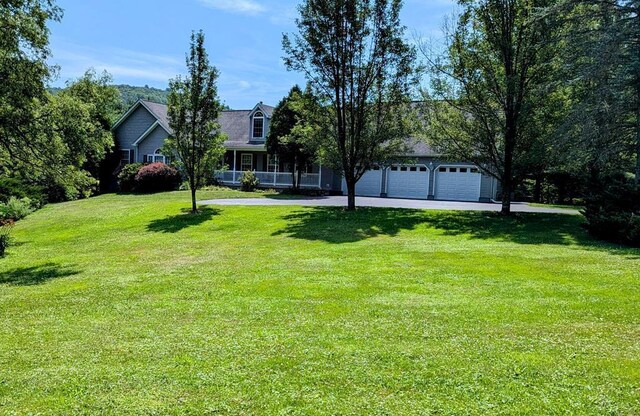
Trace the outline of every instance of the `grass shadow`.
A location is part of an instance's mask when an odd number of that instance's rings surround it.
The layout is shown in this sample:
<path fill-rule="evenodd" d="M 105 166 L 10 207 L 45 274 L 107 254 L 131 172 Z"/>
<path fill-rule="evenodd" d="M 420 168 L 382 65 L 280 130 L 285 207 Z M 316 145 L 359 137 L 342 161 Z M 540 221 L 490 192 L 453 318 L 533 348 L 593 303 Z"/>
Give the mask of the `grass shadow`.
<path fill-rule="evenodd" d="M 278 231 L 273 235 L 284 235 L 294 238 L 325 241 L 331 243 L 343 243 L 354 242 L 382 235 L 393 236 L 404 230 L 411 230 L 420 226 L 439 230 L 444 236 L 457 236 L 464 235 L 471 239 L 481 239 L 511 242 L 528 245 L 548 244 L 553 245 L 574 245 L 628 256 L 636 259 L 640 258 L 640 250 L 599 241 L 591 237 L 582 226 L 584 220 L 582 216 L 557 214 L 519 213 L 508 217 L 492 212 L 464 211 L 436 211 L 381 208 L 360 208 L 354 212 L 347 211 L 340 207 L 315 207 L 308 209 L 300 210 L 284 216 L 288 223 L 284 229 Z"/>
<path fill-rule="evenodd" d="M 6 271 L 0 272 L 0 284 L 6 284 L 16 286 L 30 286 L 42 284 L 53 279 L 61 278 L 79 274 L 80 272 L 77 270 L 67 266 L 62 266 L 52 263 L 43 264 L 43 265 L 28 267 L 21 267 Z"/>
<path fill-rule="evenodd" d="M 171 216 L 151 221 L 147 226 L 147 231 L 166 233 L 176 233 L 186 228 L 199 225 L 207 221 L 211 220 L 214 216 L 219 215 L 220 211 L 219 209 L 208 207 L 201 207 L 198 213 L 192 214 L 189 209 L 183 209 L 181 214 Z"/>

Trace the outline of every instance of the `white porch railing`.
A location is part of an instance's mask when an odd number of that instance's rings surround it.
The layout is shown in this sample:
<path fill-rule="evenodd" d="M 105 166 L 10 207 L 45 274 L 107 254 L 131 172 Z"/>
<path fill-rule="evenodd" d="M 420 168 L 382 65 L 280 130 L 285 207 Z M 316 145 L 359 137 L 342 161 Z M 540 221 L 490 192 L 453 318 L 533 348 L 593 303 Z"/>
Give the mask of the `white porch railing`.
<path fill-rule="evenodd" d="M 271 186 L 276 187 L 288 187 L 292 186 L 292 175 L 288 172 L 266 172 L 254 171 L 254 173 L 260 182 L 260 187 L 267 187 Z M 300 176 L 300 187 L 309 188 L 321 188 L 321 175 L 318 173 L 302 173 Z M 224 171 L 216 174 L 217 179 L 226 184 L 239 184 L 243 171 Z"/>

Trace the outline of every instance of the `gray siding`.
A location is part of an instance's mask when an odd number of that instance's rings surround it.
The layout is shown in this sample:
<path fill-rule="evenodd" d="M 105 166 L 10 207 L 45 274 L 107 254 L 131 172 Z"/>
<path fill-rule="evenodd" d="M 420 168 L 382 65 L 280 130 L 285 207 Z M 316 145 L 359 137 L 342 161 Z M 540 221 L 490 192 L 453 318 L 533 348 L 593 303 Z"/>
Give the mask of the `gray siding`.
<path fill-rule="evenodd" d="M 136 161 L 140 162 L 144 162 L 144 156 L 147 155 L 154 154 L 156 150 L 162 147 L 164 143 L 168 136 L 168 134 L 162 127 L 158 126 L 138 145 L 138 149 L 136 157 Z"/>
<path fill-rule="evenodd" d="M 133 143 L 146 131 L 147 131 L 156 120 L 141 104 L 115 131 L 116 140 L 120 149 L 133 149 Z"/>

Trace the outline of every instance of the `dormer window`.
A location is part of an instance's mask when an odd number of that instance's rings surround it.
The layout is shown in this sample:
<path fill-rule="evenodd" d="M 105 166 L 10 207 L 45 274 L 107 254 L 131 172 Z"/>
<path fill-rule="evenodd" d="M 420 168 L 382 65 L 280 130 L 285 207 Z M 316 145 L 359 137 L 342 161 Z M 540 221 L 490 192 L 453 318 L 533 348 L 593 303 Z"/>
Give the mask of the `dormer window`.
<path fill-rule="evenodd" d="M 264 136 L 264 114 L 259 111 L 254 114 L 253 119 L 253 129 L 252 138 L 257 139 L 262 139 Z"/>

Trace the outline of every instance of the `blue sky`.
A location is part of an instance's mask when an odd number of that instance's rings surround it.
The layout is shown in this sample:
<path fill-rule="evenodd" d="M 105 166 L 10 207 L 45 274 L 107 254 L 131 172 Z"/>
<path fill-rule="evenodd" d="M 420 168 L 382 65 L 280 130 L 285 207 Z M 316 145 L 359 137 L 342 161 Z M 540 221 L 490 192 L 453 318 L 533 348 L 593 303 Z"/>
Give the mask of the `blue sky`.
<path fill-rule="evenodd" d="M 184 0 L 177 2 L 150 0 L 58 0 L 57 4 L 64 9 L 64 17 L 61 23 L 51 23 L 51 48 L 53 55 L 51 62 L 62 67 L 59 76 L 52 84 L 56 86 L 63 86 L 67 80 L 79 77 L 90 67 L 111 72 L 114 82 L 167 88 L 168 79 L 184 71 L 184 57 L 189 45 L 189 37 L 192 30 L 204 29 L 211 62 L 220 70 L 219 93 L 222 100 L 234 109 L 250 108 L 259 101 L 274 105 L 285 95 L 293 84 L 305 84 L 302 75 L 286 71 L 282 62 L 281 38 L 283 32 L 294 32 L 297 1 L 281 0 Z M 444 17 L 454 10 L 454 0 L 404 0 L 403 20 L 409 38 L 427 37 L 438 38 Z"/>

